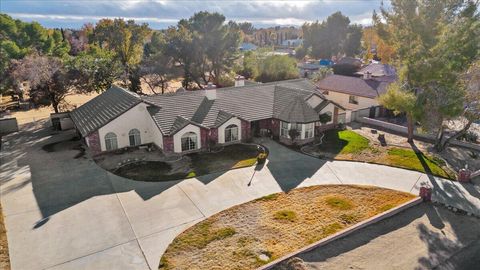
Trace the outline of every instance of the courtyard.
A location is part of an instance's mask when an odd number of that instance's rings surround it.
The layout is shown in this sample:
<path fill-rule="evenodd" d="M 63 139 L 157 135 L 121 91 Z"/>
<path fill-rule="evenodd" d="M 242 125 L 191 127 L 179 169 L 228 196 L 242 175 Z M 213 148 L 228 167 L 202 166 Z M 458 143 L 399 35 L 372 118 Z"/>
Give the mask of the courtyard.
<path fill-rule="evenodd" d="M 61 147 L 57 144 L 50 153 L 42 149 L 46 144 L 73 140 L 74 134 L 70 132 L 54 132 L 47 128 L 36 129 L 34 125 L 25 125 L 20 132 L 2 137 L 0 179 L 1 199 L 7 232 L 12 269 L 157 269 L 162 255 L 174 238 L 184 230 L 205 219 L 230 207 L 251 201 L 273 193 L 287 192 L 297 188 L 329 184 L 343 185 L 347 184 L 376 186 L 410 193 L 417 196 L 421 182 L 430 182 L 434 188 L 433 199 L 470 212 L 480 216 L 480 191 L 477 186 L 450 181 L 430 176 L 419 172 L 378 165 L 352 162 L 319 160 L 291 150 L 270 140 L 257 141 L 269 149 L 270 154 L 264 168 L 248 167 L 215 173 L 183 180 L 164 182 L 143 182 L 129 180 L 106 171 L 75 147 Z"/>

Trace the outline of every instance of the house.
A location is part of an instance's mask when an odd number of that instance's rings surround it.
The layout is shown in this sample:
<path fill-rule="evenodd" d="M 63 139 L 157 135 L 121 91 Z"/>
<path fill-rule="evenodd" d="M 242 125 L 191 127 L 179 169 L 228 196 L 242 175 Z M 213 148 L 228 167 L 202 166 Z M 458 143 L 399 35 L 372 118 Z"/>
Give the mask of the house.
<path fill-rule="evenodd" d="M 253 51 L 257 49 L 257 46 L 255 44 L 246 42 L 244 42 L 240 44 L 239 50 L 242 51 Z"/>
<path fill-rule="evenodd" d="M 338 114 L 345 112 L 343 107 L 327 99 L 308 80 L 296 79 L 284 81 L 218 89 L 212 88 L 203 90 L 172 93 L 163 95 L 141 96 L 118 87 L 114 86 L 70 113 L 76 129 L 94 154 L 126 147 L 153 143 L 167 153 L 186 153 L 206 149 L 215 144 L 227 144 L 250 140 L 254 134 L 270 134 L 282 143 L 291 144 L 288 130 L 293 129 L 300 131 L 300 135 L 294 142 L 298 144 L 305 144 L 313 141 L 316 134 L 325 129 L 332 128 L 338 121 Z M 331 115 L 331 121 L 323 124 L 318 121 L 321 114 Z"/>
<path fill-rule="evenodd" d="M 339 104 L 340 105 L 350 111 L 355 111 L 379 106 L 378 97 L 387 91 L 387 86 L 392 82 L 377 79 L 372 77 L 368 73 L 361 77 L 356 77 L 332 74 L 328 76 L 316 84 L 319 89 L 328 99 Z"/>
<path fill-rule="evenodd" d="M 297 47 L 303 45 L 303 39 L 299 38 L 295 39 L 290 39 L 284 40 L 281 44 L 282 46 L 290 48 L 291 47 Z"/>

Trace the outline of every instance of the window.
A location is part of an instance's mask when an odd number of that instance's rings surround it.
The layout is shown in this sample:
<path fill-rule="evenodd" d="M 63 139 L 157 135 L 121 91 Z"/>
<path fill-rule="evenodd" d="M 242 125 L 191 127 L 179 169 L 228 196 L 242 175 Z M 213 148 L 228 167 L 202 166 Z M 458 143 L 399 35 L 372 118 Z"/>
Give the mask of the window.
<path fill-rule="evenodd" d="M 280 135 L 283 137 L 288 137 L 288 123 L 286 122 L 281 122 L 281 126 Z"/>
<path fill-rule="evenodd" d="M 185 133 L 181 138 L 181 143 L 182 151 L 186 151 L 193 150 L 197 149 L 197 135 L 193 132 L 187 132 L 189 133 Z"/>
<path fill-rule="evenodd" d="M 350 95 L 349 98 L 349 103 L 354 104 L 358 104 L 358 98 L 355 96 Z"/>
<path fill-rule="evenodd" d="M 129 138 L 130 146 L 136 146 L 141 144 L 141 142 L 140 131 L 137 129 L 131 129 L 129 133 Z"/>
<path fill-rule="evenodd" d="M 295 129 L 301 133 L 302 131 L 302 124 L 295 123 L 291 123 L 290 129 Z"/>
<path fill-rule="evenodd" d="M 238 126 L 233 124 L 228 126 L 225 129 L 225 142 L 231 142 L 236 141 L 239 139 L 238 132 Z"/>
<path fill-rule="evenodd" d="M 314 135 L 314 123 L 309 123 L 305 125 L 305 139 L 312 138 Z"/>
<path fill-rule="evenodd" d="M 111 132 L 110 132 L 105 135 L 105 143 L 106 149 L 107 151 L 114 150 L 118 148 L 117 137 L 115 133 Z"/>

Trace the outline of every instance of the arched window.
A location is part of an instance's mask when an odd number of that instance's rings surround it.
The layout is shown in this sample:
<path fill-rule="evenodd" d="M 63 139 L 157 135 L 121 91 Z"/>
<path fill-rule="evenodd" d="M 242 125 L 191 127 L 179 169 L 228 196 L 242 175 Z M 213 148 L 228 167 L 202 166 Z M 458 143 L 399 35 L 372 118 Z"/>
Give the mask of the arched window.
<path fill-rule="evenodd" d="M 105 135 L 105 143 L 106 149 L 107 151 L 114 150 L 118 148 L 117 137 L 115 133 L 111 132 L 110 132 Z"/>
<path fill-rule="evenodd" d="M 196 133 L 192 132 L 189 132 L 182 135 L 181 140 L 182 151 L 186 151 L 193 150 L 197 149 L 197 137 Z"/>
<path fill-rule="evenodd" d="M 234 124 L 231 124 L 225 128 L 225 142 L 230 142 L 237 141 L 239 138 L 238 130 L 238 126 Z"/>
<path fill-rule="evenodd" d="M 140 131 L 137 129 L 133 129 L 129 131 L 129 140 L 130 146 L 136 146 L 141 144 L 141 140 Z"/>

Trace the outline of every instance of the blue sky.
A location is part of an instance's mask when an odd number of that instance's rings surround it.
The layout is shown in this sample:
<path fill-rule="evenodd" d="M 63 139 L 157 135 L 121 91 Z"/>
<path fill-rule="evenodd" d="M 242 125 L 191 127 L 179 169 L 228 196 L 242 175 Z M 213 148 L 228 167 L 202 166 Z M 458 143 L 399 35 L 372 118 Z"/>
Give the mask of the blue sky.
<path fill-rule="evenodd" d="M 79 28 L 85 23 L 90 22 L 94 23 L 101 18 L 113 18 L 117 17 L 130 18 L 142 22 L 147 22 L 152 28 L 161 29 L 175 24 L 180 18 L 188 18 L 196 12 L 205 10 L 219 12 L 225 15 L 228 20 L 243 21 L 249 21 L 258 27 L 281 25 L 291 25 L 298 26 L 307 21 L 323 20 L 333 12 L 339 11 L 348 16 L 352 22 L 367 25 L 371 23 L 371 14 L 374 9 L 379 9 L 381 0 L 294 0 L 287 1 L 257 0 L 226 0 L 220 1 L 184 0 L 139 0 L 135 1 L 117 0 L 106 1 L 98 0 L 0 0 L 0 12 L 25 21 L 37 21 L 47 27 Z"/>

